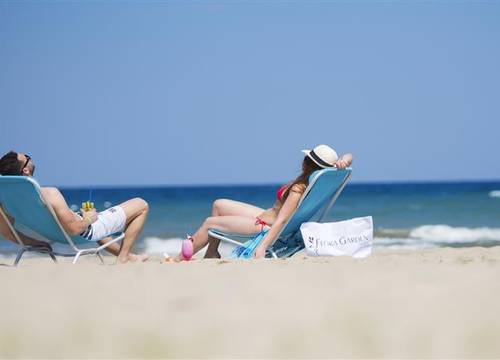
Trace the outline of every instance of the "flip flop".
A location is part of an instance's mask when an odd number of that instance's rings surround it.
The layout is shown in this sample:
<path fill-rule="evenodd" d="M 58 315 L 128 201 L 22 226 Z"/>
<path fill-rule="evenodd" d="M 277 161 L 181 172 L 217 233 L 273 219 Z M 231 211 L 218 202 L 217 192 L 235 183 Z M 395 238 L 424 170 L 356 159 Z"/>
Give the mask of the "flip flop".
<path fill-rule="evenodd" d="M 164 258 L 162 262 L 163 263 L 177 263 L 181 261 L 174 256 L 169 255 L 168 253 L 164 252 L 163 254 Z"/>

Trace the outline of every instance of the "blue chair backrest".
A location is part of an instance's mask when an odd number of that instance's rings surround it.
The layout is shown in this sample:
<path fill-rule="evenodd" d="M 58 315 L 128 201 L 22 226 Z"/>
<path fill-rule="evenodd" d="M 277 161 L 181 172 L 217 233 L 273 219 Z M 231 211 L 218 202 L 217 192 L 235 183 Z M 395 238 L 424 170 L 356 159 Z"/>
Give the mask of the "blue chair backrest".
<path fill-rule="evenodd" d="M 38 183 L 32 178 L 20 176 L 0 176 L 0 203 L 6 213 L 15 219 L 15 224 L 21 224 L 26 227 L 45 238 L 59 243 L 68 244 L 63 232 L 42 199 Z M 85 243 L 85 239 L 78 237 L 71 237 L 75 243 Z"/>
<path fill-rule="evenodd" d="M 307 192 L 298 207 L 296 211 L 283 230 L 280 235 L 280 237 L 286 237 L 291 234 L 295 233 L 299 229 L 301 224 L 311 220 L 314 215 L 321 209 L 327 205 L 337 191 L 343 184 L 351 172 L 350 168 L 342 170 L 328 169 L 318 170 L 311 175 L 309 179 L 309 192 Z"/>

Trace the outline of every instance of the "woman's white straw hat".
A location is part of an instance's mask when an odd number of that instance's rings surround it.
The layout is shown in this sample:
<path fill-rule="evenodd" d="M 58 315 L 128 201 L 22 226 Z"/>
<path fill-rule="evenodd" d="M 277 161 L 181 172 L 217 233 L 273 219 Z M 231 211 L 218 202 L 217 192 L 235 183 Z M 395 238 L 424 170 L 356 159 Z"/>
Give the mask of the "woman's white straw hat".
<path fill-rule="evenodd" d="M 325 168 L 334 167 L 338 159 L 338 156 L 334 149 L 333 149 L 327 145 L 318 145 L 312 150 L 303 150 L 301 151 L 320 167 Z"/>

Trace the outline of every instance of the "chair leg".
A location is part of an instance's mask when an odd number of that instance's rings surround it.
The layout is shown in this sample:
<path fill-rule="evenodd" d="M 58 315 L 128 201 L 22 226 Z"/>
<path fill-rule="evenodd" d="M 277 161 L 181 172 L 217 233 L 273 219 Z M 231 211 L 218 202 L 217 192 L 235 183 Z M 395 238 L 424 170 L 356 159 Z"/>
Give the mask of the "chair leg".
<path fill-rule="evenodd" d="M 26 248 L 21 248 L 18 253 L 15 260 L 13 265 L 17 267 L 21 259 L 25 252 L 30 251 L 34 251 Z M 48 252 L 44 252 L 46 251 L 40 253 L 46 253 L 50 256 L 54 263 L 58 263 L 57 259 L 55 255 L 52 251 Z"/>
<path fill-rule="evenodd" d="M 58 262 L 56 257 L 54 253 L 52 251 L 48 253 L 51 258 L 53 261 L 53 262 L 57 264 Z"/>
<path fill-rule="evenodd" d="M 86 249 L 78 251 L 74 258 L 72 263 L 75 264 L 79 260 L 80 256 L 85 255 L 96 255 L 96 257 L 98 257 L 102 264 L 105 265 L 104 259 L 103 258 L 101 254 L 93 249 Z"/>
<path fill-rule="evenodd" d="M 23 255 L 27 249 L 23 248 L 21 248 L 18 253 L 15 260 L 13 265 L 16 266 L 18 266 L 18 264 L 21 259 Z"/>
<path fill-rule="evenodd" d="M 72 263 L 72 264 L 76 264 L 77 261 L 84 251 L 85 250 L 82 250 L 78 251 L 74 258 L 73 262 Z"/>
<path fill-rule="evenodd" d="M 101 254 L 99 253 L 101 252 L 96 252 L 96 256 L 100 259 L 102 265 L 105 265 L 105 263 Z"/>

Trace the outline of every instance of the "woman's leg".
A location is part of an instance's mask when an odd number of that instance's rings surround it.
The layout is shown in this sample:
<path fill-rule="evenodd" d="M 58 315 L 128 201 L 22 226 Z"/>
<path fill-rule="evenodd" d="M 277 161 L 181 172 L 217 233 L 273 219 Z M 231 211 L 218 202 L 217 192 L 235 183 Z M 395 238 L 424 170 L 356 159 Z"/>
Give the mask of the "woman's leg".
<path fill-rule="evenodd" d="M 212 208 L 212 217 L 229 216 L 241 216 L 253 218 L 255 223 L 255 218 L 264 212 L 265 210 L 256 206 L 249 204 L 237 201 L 226 199 L 219 199 L 214 202 Z M 205 258 L 219 258 L 220 256 L 218 249 L 220 240 L 213 238 L 209 238 L 209 244 L 207 250 L 205 254 Z"/>
<path fill-rule="evenodd" d="M 237 201 L 226 199 L 219 199 L 214 202 L 212 208 L 212 216 L 241 216 L 256 217 L 266 210 L 250 204 Z"/>
<path fill-rule="evenodd" d="M 255 217 L 239 216 L 218 216 L 216 217 L 208 217 L 203 224 L 193 236 L 193 241 L 194 253 L 198 252 L 210 242 L 216 242 L 215 252 L 214 257 L 221 257 L 218 254 L 218 245 L 220 241 L 217 239 L 210 238 L 207 231 L 211 228 L 216 228 L 219 230 L 227 232 L 233 232 L 248 235 L 258 233 L 261 229 L 261 225 L 255 225 Z M 182 260 L 182 255 L 178 258 Z M 210 256 L 205 255 L 206 258 Z"/>

